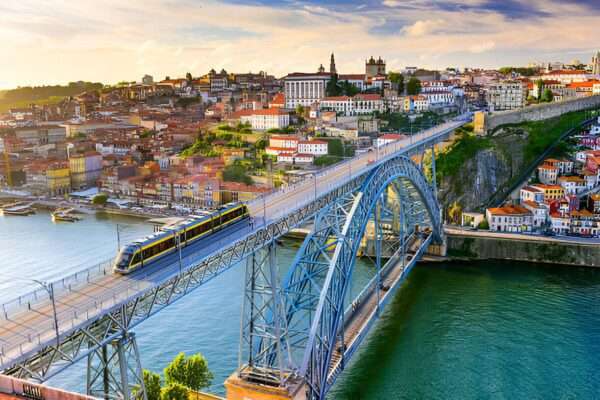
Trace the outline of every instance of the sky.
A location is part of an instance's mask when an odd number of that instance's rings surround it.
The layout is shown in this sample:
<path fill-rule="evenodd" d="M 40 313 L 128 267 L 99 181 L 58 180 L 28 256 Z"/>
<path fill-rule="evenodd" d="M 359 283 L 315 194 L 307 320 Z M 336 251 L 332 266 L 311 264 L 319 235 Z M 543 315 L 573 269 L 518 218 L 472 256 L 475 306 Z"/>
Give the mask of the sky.
<path fill-rule="evenodd" d="M 430 68 L 463 67 L 495 67 L 552 61 L 569 62 L 575 58 L 588 63 L 593 53 L 600 49 L 600 0 L 328 0 L 43 0 L 0 0 L 0 88 L 39 84 L 54 84 L 80 80 L 114 83 L 124 80 L 139 81 L 144 74 L 150 74 L 158 80 L 167 76 L 202 75 L 212 68 L 235 72 L 266 71 L 279 77 L 289 72 L 314 72 L 322 62 L 328 68 L 331 51 L 335 53 L 338 71 L 342 73 L 360 73 L 364 71 L 364 60 L 372 55 L 386 59 L 389 70 L 399 70 L 407 66 Z"/>

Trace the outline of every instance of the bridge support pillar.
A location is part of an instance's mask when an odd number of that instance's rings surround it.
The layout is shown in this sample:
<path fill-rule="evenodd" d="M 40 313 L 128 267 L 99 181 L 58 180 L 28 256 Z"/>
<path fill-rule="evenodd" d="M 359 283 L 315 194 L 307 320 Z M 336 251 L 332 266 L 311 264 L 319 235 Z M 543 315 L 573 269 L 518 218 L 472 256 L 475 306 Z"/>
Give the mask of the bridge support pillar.
<path fill-rule="evenodd" d="M 262 383 L 253 382 L 240 377 L 238 370 L 225 381 L 226 395 L 226 400 L 307 400 L 307 388 L 303 379 L 297 378 L 288 379 L 284 385 L 280 386 L 276 386 L 266 385 Z M 273 371 L 275 374 L 277 371 Z"/>
<path fill-rule="evenodd" d="M 147 400 L 143 379 L 143 374 L 134 333 L 126 332 L 123 336 L 95 350 L 88 356 L 87 369 L 87 394 L 98 398 L 126 400 Z"/>

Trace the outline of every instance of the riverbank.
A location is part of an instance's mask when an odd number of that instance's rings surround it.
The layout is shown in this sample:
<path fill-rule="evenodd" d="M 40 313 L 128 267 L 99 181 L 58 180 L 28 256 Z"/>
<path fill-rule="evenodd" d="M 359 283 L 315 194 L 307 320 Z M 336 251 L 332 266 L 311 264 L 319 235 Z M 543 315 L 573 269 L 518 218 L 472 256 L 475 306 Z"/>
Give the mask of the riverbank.
<path fill-rule="evenodd" d="M 597 241 L 582 239 L 576 240 L 569 238 L 535 236 L 519 234 L 496 234 L 491 232 L 465 231 L 454 229 L 446 229 L 447 251 L 447 260 L 454 261 L 505 260 L 536 263 L 552 264 L 572 266 L 600 267 L 600 245 Z"/>

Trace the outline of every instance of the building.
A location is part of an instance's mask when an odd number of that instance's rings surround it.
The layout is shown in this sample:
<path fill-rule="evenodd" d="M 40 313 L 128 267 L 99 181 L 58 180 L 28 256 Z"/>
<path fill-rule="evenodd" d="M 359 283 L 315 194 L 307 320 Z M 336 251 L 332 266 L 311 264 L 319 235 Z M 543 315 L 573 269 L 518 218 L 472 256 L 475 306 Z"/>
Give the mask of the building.
<path fill-rule="evenodd" d="M 540 77 L 544 80 L 555 80 L 560 82 L 564 84 L 569 84 L 575 82 L 583 82 L 587 81 L 593 77 L 592 75 L 583 70 L 570 70 L 561 69 L 557 70 L 553 70 L 546 73 Z"/>
<path fill-rule="evenodd" d="M 536 184 L 529 186 L 540 190 L 544 193 L 544 202 L 549 203 L 554 200 L 557 200 L 564 197 L 565 193 L 563 187 L 559 185 Z"/>
<path fill-rule="evenodd" d="M 380 57 L 376 60 L 371 56 L 368 60 L 365 61 L 365 74 L 367 79 L 374 77 L 378 75 L 386 75 L 386 64 L 384 60 Z"/>
<path fill-rule="evenodd" d="M 49 193 L 54 196 L 63 195 L 69 193 L 71 189 L 70 169 L 68 163 L 55 163 L 48 166 L 46 173 L 48 189 Z"/>
<path fill-rule="evenodd" d="M 66 140 L 67 132 L 65 126 L 51 125 L 46 125 L 44 126 L 14 128 L 15 137 L 28 145 L 35 146 L 50 144 L 62 143 Z"/>
<path fill-rule="evenodd" d="M 595 214 L 600 214 L 600 194 L 590 194 L 587 199 L 587 209 Z"/>
<path fill-rule="evenodd" d="M 528 209 L 522 206 L 512 205 L 486 209 L 486 217 L 491 231 L 520 233 L 521 232 L 531 232 L 533 224 L 533 213 Z"/>
<path fill-rule="evenodd" d="M 505 80 L 507 81 L 494 82 L 487 86 L 486 98 L 490 111 L 500 111 L 518 109 L 524 107 L 526 100 L 526 89 L 521 81 Z"/>
<path fill-rule="evenodd" d="M 546 224 L 548 218 L 549 208 L 547 204 L 531 201 L 525 201 L 520 204 L 527 209 L 532 213 L 532 219 L 533 229 L 539 229 L 543 228 Z"/>
<path fill-rule="evenodd" d="M 558 168 L 558 171 L 559 175 L 571 174 L 573 172 L 573 168 L 574 164 L 573 161 L 567 160 L 562 160 L 550 158 L 544 160 L 543 165 Z"/>
<path fill-rule="evenodd" d="M 408 113 L 413 112 L 423 112 L 429 110 L 429 102 L 428 98 L 422 95 L 416 95 L 414 96 L 408 96 L 404 98 L 404 111 Z"/>
<path fill-rule="evenodd" d="M 242 123 L 249 123 L 254 130 L 282 129 L 288 127 L 290 120 L 289 113 L 279 108 L 271 108 L 267 109 L 249 110 L 244 110 L 237 113 Z"/>
<path fill-rule="evenodd" d="M 559 235 L 565 235 L 569 233 L 571 228 L 571 218 L 568 216 L 562 215 L 558 213 L 551 213 L 549 218 L 551 230 L 555 233 Z"/>
<path fill-rule="evenodd" d="M 152 85 L 154 83 L 153 79 L 154 78 L 150 75 L 147 74 L 142 77 L 142 84 L 147 85 Z"/>
<path fill-rule="evenodd" d="M 267 154 L 269 154 L 269 148 L 276 149 L 284 149 L 288 151 L 293 150 L 295 151 L 298 147 L 298 142 L 301 140 L 296 136 L 272 136 L 269 140 L 269 147 L 267 147 Z"/>
<path fill-rule="evenodd" d="M 584 178 L 577 176 L 562 176 L 558 178 L 558 184 L 564 188 L 565 194 L 569 195 L 578 194 L 586 190 L 586 186 Z"/>
<path fill-rule="evenodd" d="M 229 83 L 228 76 L 227 72 L 223 68 L 219 74 L 213 69 L 211 69 L 208 74 L 208 78 L 210 86 L 210 93 L 216 93 L 221 92 L 227 88 Z"/>
<path fill-rule="evenodd" d="M 559 172 L 559 168 L 554 166 L 542 165 L 537 167 L 538 173 L 538 177 L 541 183 L 548 185 L 552 185 L 556 184 Z"/>
<path fill-rule="evenodd" d="M 600 51 L 598 51 L 592 58 L 592 74 L 597 75 L 595 76 L 600 76 Z"/>
<path fill-rule="evenodd" d="M 304 154 L 289 152 L 283 152 L 278 154 L 277 158 L 277 162 L 287 163 L 294 164 L 312 164 L 314 161 L 314 155 L 308 154 Z"/>
<path fill-rule="evenodd" d="M 419 95 L 425 98 L 430 108 L 431 107 L 442 106 L 446 106 L 455 104 L 455 97 L 453 92 L 449 90 L 431 90 L 433 91 L 423 92 Z"/>
<path fill-rule="evenodd" d="M 384 102 L 379 94 L 358 94 L 352 97 L 344 96 L 326 97 L 319 102 L 319 108 L 323 111 L 334 111 L 339 115 L 349 116 L 373 114 L 375 112 L 384 112 Z"/>
<path fill-rule="evenodd" d="M 331 73 L 320 72 L 315 73 L 292 73 L 283 78 L 284 84 L 285 107 L 289 109 L 294 109 L 299 105 L 309 107 L 314 103 L 321 101 L 326 95 L 326 90 L 327 84 L 331 77 Z"/>
<path fill-rule="evenodd" d="M 376 139 L 375 143 L 375 147 L 379 148 L 388 144 L 399 141 L 406 138 L 406 135 L 401 134 L 397 134 L 389 133 L 381 136 Z"/>
<path fill-rule="evenodd" d="M 527 202 L 527 201 L 531 202 L 542 203 L 544 200 L 544 194 L 543 190 L 537 188 L 532 186 L 524 186 L 520 191 L 520 199 L 521 203 Z"/>
<path fill-rule="evenodd" d="M 321 140 L 308 140 L 306 141 L 299 141 L 298 143 L 297 152 L 301 154 L 309 154 L 317 156 L 324 155 L 328 154 L 328 142 Z"/>
<path fill-rule="evenodd" d="M 273 99 L 269 102 L 269 108 L 284 108 L 285 106 L 285 97 L 284 93 L 279 92 L 274 95 Z"/>

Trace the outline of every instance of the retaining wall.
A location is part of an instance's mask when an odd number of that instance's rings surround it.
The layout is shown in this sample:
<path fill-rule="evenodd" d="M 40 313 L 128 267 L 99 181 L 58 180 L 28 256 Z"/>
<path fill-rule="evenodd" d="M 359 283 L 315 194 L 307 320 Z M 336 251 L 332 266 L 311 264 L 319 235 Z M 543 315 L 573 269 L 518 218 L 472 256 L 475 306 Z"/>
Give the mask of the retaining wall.
<path fill-rule="evenodd" d="M 447 234 L 448 258 L 483 260 L 489 259 L 508 260 L 594 267 L 600 267 L 600 245 L 568 242 L 531 240 L 523 239 L 505 239 L 455 234 Z"/>
<path fill-rule="evenodd" d="M 509 124 L 517 124 L 526 121 L 538 121 L 556 117 L 569 112 L 578 111 L 600 107 L 600 95 L 596 95 L 579 98 L 566 100 L 561 102 L 557 102 L 533 105 L 516 110 L 490 113 L 488 114 L 480 113 L 476 113 L 474 123 L 475 132 L 480 134 L 489 133 L 499 126 Z"/>

